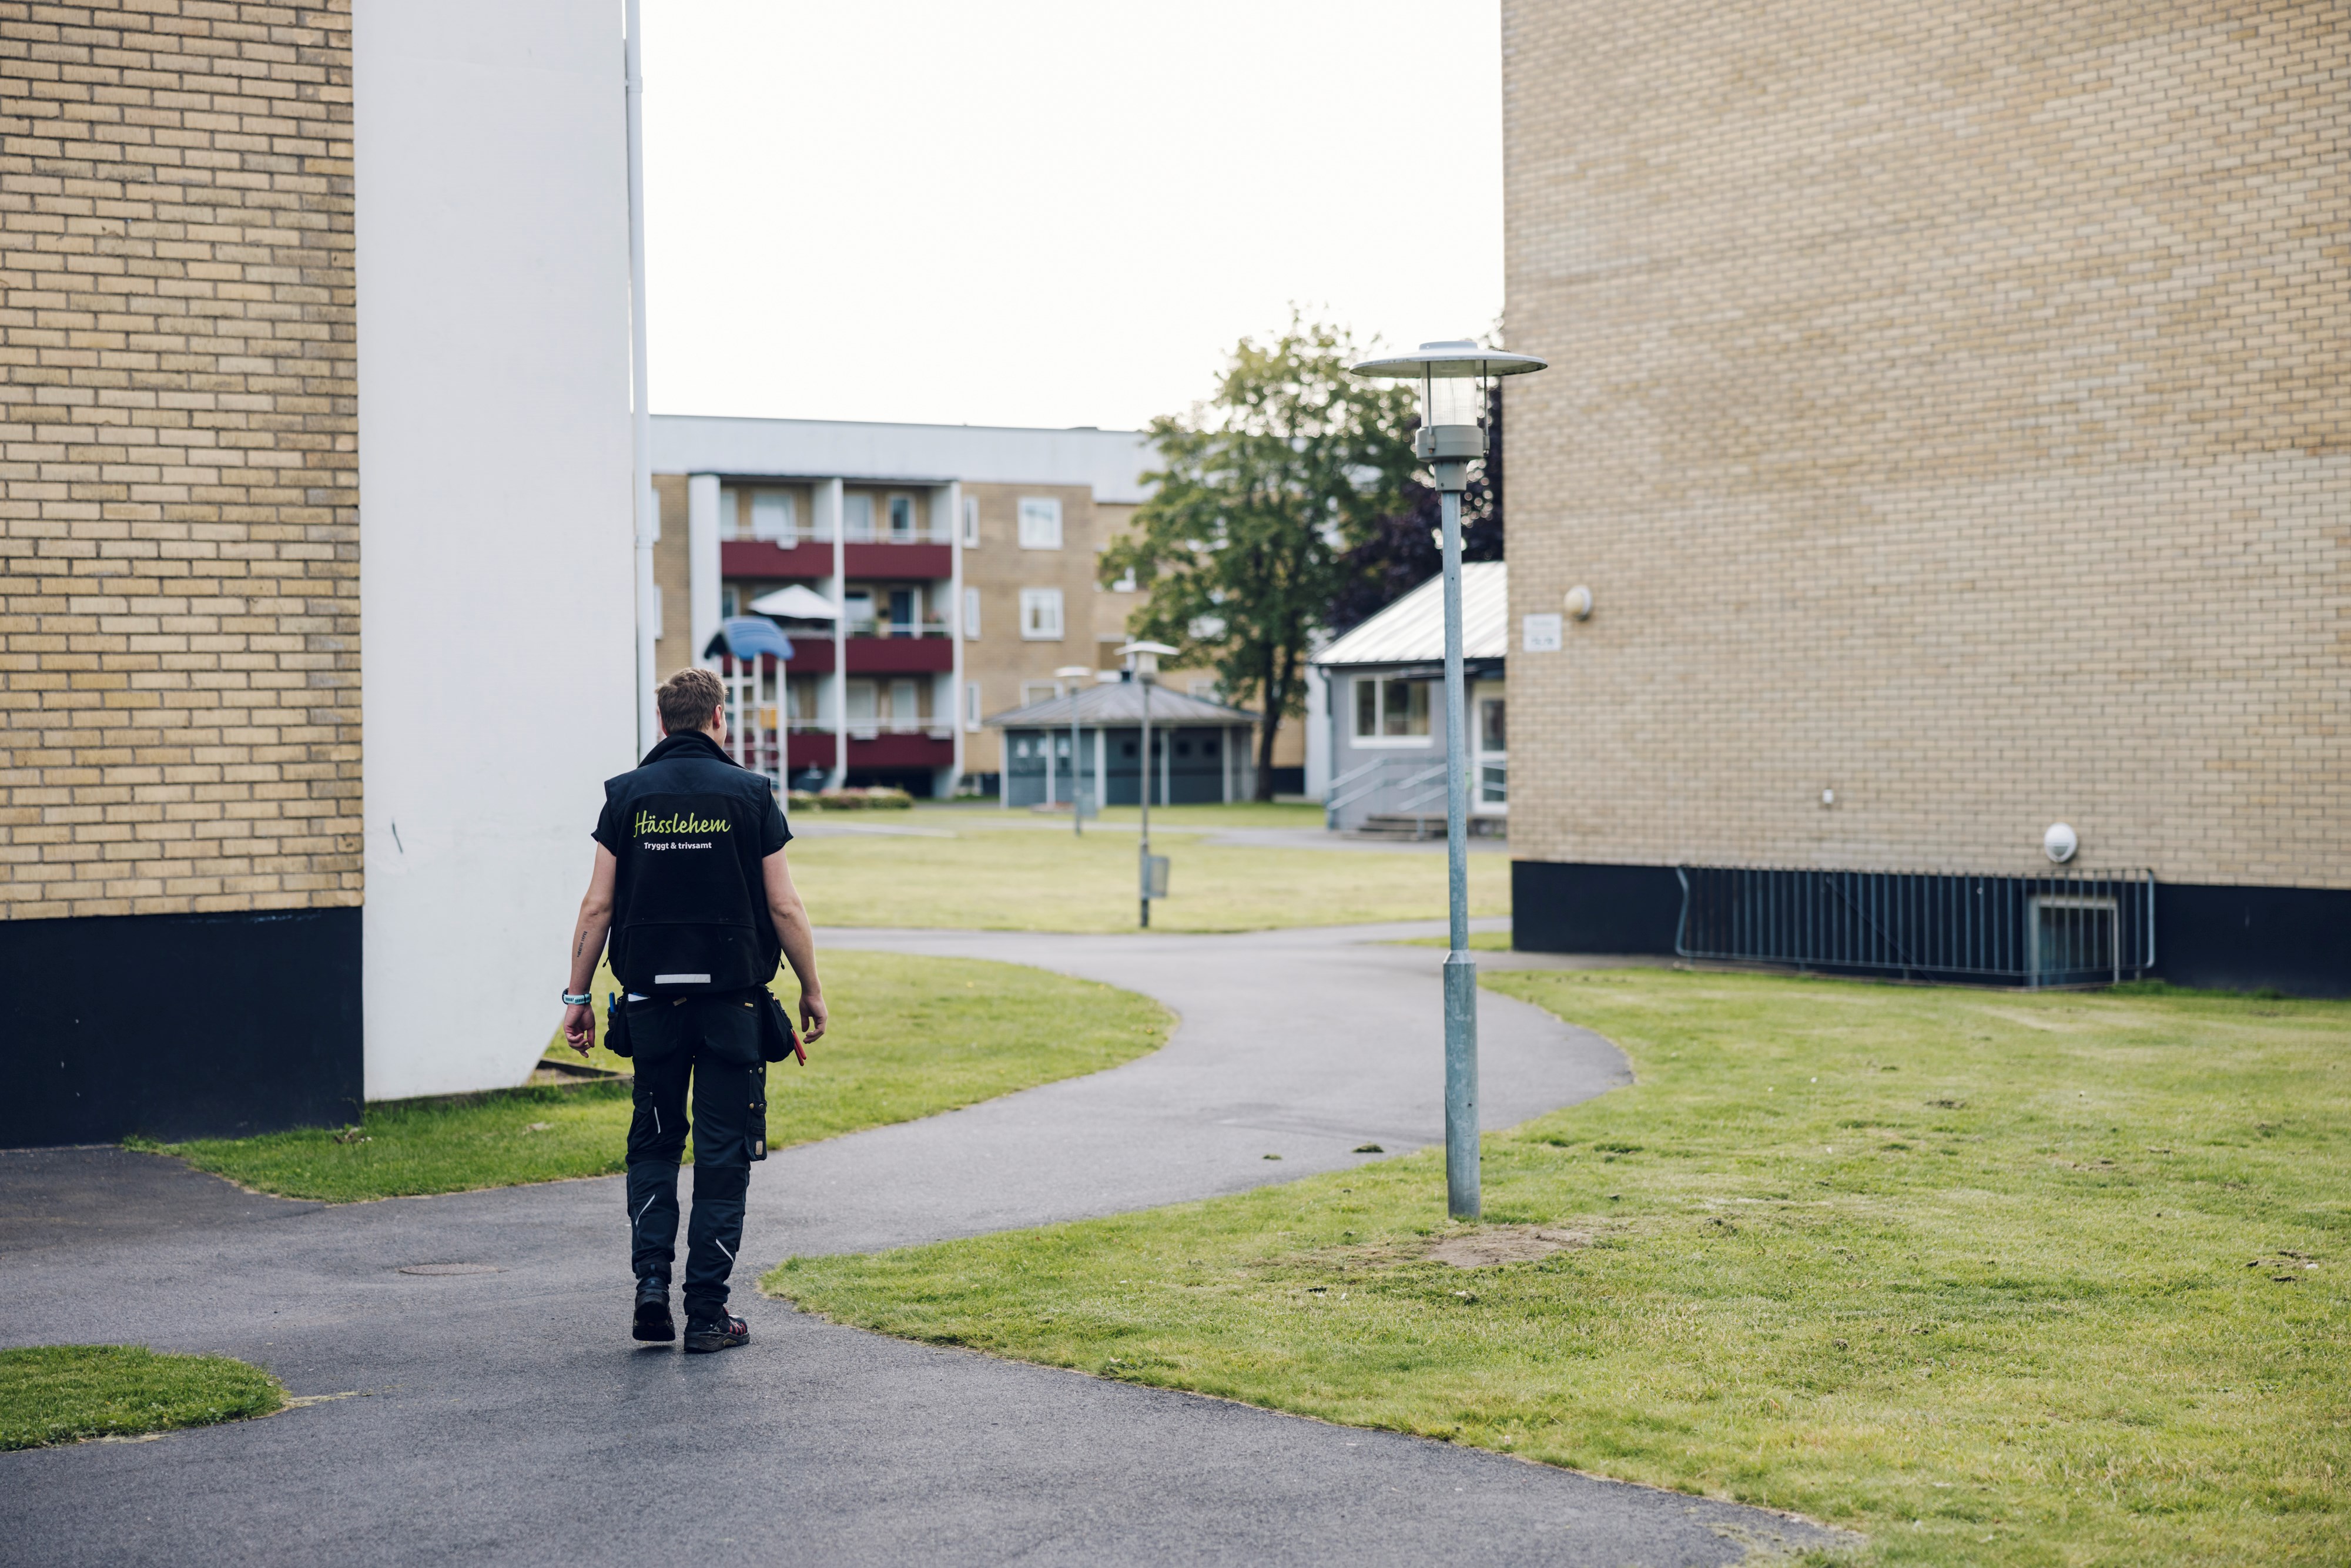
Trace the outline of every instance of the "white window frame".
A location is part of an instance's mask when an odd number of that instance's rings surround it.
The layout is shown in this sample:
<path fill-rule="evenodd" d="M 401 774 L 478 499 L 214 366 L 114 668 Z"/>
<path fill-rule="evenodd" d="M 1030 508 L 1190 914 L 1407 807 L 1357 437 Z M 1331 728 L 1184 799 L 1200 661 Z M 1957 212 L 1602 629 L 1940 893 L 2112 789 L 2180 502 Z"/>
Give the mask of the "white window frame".
<path fill-rule="evenodd" d="M 1435 745 L 1438 729 L 1437 695 L 1433 681 L 1416 678 L 1367 675 L 1350 676 L 1347 744 L 1359 749 L 1385 748 L 1426 749 Z M 1384 715 L 1384 686 L 1403 680 L 1427 688 L 1428 730 L 1425 734 L 1398 736 L 1380 735 L 1365 736 L 1356 732 L 1360 717 L 1360 699 L 1354 688 L 1368 685 L 1374 688 L 1374 715 Z"/>
<path fill-rule="evenodd" d="M 1061 550 L 1063 547 L 1063 525 L 1061 503 L 1058 497 L 1023 497 L 1018 503 L 1019 549 L 1040 550 Z"/>
<path fill-rule="evenodd" d="M 962 500 L 963 547 L 967 549 L 977 548 L 980 542 L 978 511 L 977 497 L 965 497 Z"/>
<path fill-rule="evenodd" d="M 965 684 L 965 727 L 967 733 L 978 733 L 982 728 L 982 698 L 980 683 L 975 681 Z"/>
<path fill-rule="evenodd" d="M 966 641 L 978 641 L 981 635 L 981 593 L 977 587 L 966 587 L 963 592 L 963 622 L 962 635 Z"/>
<path fill-rule="evenodd" d="M 1040 702 L 1056 699 L 1064 694 L 1062 684 L 1057 680 L 1042 681 L 1022 681 L 1019 705 L 1024 707 Z"/>
<path fill-rule="evenodd" d="M 1020 617 L 1019 623 L 1021 639 L 1025 641 L 1059 642 L 1065 638 L 1066 618 L 1063 593 L 1060 588 L 1025 588 L 1019 591 Z M 1050 620 L 1050 629 L 1044 624 Z"/>
<path fill-rule="evenodd" d="M 923 533 L 917 510 L 915 497 L 904 494 L 893 494 L 886 498 L 885 513 L 889 520 L 883 536 L 889 542 L 914 542 L 920 540 Z M 903 533 L 897 528 L 896 519 L 903 506 L 907 525 Z"/>
<path fill-rule="evenodd" d="M 756 489 L 750 495 L 750 538 L 755 540 L 774 543 L 785 548 L 793 548 L 797 542 L 797 523 L 795 499 L 789 492 Z"/>

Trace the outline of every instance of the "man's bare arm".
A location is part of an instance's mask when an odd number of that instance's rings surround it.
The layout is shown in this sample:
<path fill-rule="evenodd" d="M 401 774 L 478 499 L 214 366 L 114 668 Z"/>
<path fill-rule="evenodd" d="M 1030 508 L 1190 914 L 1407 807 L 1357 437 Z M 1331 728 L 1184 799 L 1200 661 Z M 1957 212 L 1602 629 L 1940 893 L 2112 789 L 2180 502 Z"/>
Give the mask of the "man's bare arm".
<path fill-rule="evenodd" d="M 578 915 L 566 990 L 574 995 L 586 993 L 601 957 L 612 916 L 617 862 L 611 852 L 599 844 L 590 883 Z M 594 1044 L 594 1017 L 592 1006 L 572 1005 L 565 1009 L 563 1030 L 567 1042 L 585 1056 Z"/>
<path fill-rule="evenodd" d="M 804 1040 L 812 1042 L 824 1035 L 829 1016 L 817 973 L 812 928 L 801 901 L 792 883 L 785 851 L 780 849 L 763 859 L 764 883 L 769 913 L 785 956 L 800 985 L 799 1016 Z"/>

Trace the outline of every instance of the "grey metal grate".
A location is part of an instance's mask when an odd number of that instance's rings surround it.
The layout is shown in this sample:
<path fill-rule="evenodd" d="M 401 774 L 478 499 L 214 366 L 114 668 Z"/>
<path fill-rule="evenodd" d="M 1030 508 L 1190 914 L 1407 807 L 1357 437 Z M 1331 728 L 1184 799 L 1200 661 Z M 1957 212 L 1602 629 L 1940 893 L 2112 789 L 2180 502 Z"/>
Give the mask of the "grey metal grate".
<path fill-rule="evenodd" d="M 2064 870 L 2026 876 L 1963 873 L 1687 866 L 1677 868 L 1684 894 L 1675 950 L 1684 957 L 1787 965 L 1805 968 L 2035 986 L 2112 983 L 2146 974 L 2155 963 L 2154 883 L 2149 871 Z"/>

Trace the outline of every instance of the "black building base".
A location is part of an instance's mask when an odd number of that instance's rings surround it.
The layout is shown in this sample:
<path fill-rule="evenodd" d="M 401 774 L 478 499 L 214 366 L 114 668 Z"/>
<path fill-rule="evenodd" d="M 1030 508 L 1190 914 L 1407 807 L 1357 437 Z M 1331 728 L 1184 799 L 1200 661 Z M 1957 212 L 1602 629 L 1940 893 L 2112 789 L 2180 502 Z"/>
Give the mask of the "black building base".
<path fill-rule="evenodd" d="M 133 1134 L 171 1141 L 356 1123 L 362 1103 L 361 911 L 347 908 L 213 915 L 95 917 L 0 922 L 0 1146 L 113 1142 Z"/>
<path fill-rule="evenodd" d="M 1682 887 L 1673 867 L 1565 862 L 1515 860 L 1511 863 L 1513 948 L 1525 951 L 1672 956 L 1682 902 Z"/>
<path fill-rule="evenodd" d="M 2241 990 L 2271 988 L 2290 996 L 2351 997 L 2351 890 L 2159 883 L 2155 890 L 2156 975 L 2181 987 Z M 1674 867 L 1515 861 L 1512 864 L 1513 946 L 1527 951 L 1670 956 L 1674 953 L 1683 894 Z"/>

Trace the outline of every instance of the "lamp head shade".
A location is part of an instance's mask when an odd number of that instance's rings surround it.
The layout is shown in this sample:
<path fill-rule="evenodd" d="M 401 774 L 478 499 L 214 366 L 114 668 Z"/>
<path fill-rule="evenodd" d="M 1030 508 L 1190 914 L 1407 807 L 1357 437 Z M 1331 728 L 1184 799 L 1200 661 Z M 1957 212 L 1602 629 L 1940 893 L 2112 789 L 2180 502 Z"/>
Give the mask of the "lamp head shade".
<path fill-rule="evenodd" d="M 1424 459 L 1464 459 L 1483 455 L 1486 442 L 1479 426 L 1483 419 L 1487 384 L 1490 378 L 1537 371 L 1548 367 L 1542 359 L 1483 348 L 1469 339 L 1424 343 L 1416 352 L 1364 361 L 1351 367 L 1350 374 L 1366 378 L 1407 379 L 1418 382 L 1421 430 L 1416 439 L 1416 449 Z"/>
<path fill-rule="evenodd" d="M 1156 674 L 1158 657 L 1175 655 L 1178 650 L 1165 643 L 1147 641 L 1134 641 L 1123 645 L 1115 651 L 1122 656 L 1130 659 L 1138 676 L 1148 676 Z"/>

